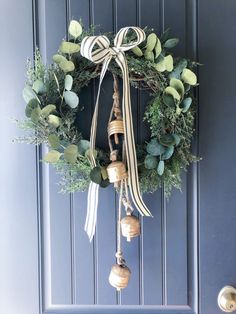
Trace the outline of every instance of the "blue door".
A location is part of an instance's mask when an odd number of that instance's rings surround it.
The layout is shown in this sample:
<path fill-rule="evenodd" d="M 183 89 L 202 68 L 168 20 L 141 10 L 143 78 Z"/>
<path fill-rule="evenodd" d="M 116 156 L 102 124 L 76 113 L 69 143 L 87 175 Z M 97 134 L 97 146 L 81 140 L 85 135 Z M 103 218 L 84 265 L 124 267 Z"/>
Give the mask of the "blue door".
<path fill-rule="evenodd" d="M 235 67 L 236 2 L 231 0 L 27 0 L 2 0 L 0 13 L 1 39 L 0 57 L 1 63 L 0 92 L 0 132 L 2 145 L 0 159 L 0 314 L 85 313 L 118 313 L 215 314 L 222 313 L 217 304 L 217 295 L 224 285 L 236 285 L 236 246 L 234 240 L 236 236 L 236 208 L 235 204 L 236 186 L 235 146 L 236 120 L 235 90 L 236 84 Z M 192 166 L 182 174 L 183 183 L 182 192 L 175 191 L 167 202 L 162 190 L 143 197 L 155 218 L 141 218 L 142 235 L 129 243 L 123 242 L 126 260 L 133 272 L 128 288 L 118 294 L 107 281 L 111 265 L 115 262 L 114 251 L 116 240 L 116 197 L 112 188 L 100 192 L 98 224 L 93 242 L 90 244 L 83 229 L 86 212 L 86 192 L 67 195 L 58 193 L 57 175 L 52 168 L 41 164 L 42 149 L 12 143 L 13 137 L 23 135 L 9 119 L 13 117 L 22 118 L 24 109 L 21 93 L 24 83 L 24 69 L 26 58 L 31 56 L 38 45 L 44 59 L 48 63 L 66 34 L 67 26 L 71 18 L 76 19 L 82 18 L 85 28 L 92 24 L 99 25 L 102 32 L 118 30 L 126 25 L 149 26 L 160 34 L 169 26 L 174 36 L 181 38 L 175 54 L 197 60 L 204 65 L 198 68 L 200 86 L 197 93 L 198 106 L 195 137 L 192 150 L 202 158 L 202 162 Z M 138 142 L 144 142 L 147 135 L 146 127 L 143 122 L 143 113 L 149 99 L 147 93 L 132 90 L 134 126 Z M 87 138 L 89 133 L 88 122 L 91 118 L 97 87 L 96 82 L 84 91 L 80 98 L 87 121 L 80 122 Z M 101 114 L 107 114 L 106 105 L 112 101 L 112 84 L 108 78 L 103 84 L 101 99 L 103 103 Z M 101 145 L 106 131 L 100 128 L 98 138 Z"/>

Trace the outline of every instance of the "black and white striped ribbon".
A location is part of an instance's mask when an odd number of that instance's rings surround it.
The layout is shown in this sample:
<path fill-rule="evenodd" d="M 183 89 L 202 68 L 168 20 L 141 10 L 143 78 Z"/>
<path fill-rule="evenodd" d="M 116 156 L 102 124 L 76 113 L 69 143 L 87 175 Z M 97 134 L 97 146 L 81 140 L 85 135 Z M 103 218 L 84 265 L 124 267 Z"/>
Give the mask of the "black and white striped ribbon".
<path fill-rule="evenodd" d="M 135 206 L 142 216 L 152 216 L 142 199 L 139 186 L 138 172 L 136 154 L 132 117 L 129 80 L 129 76 L 127 63 L 124 52 L 130 50 L 144 41 L 146 36 L 144 31 L 138 27 L 125 27 L 120 30 L 115 37 L 114 42 L 114 47 L 110 47 L 110 40 L 105 36 L 88 36 L 83 39 L 80 52 L 82 56 L 83 56 L 96 64 L 103 63 L 101 71 L 96 103 L 92 121 L 90 139 L 91 158 L 92 166 L 96 167 L 96 161 L 93 153 L 95 148 L 97 125 L 99 102 L 99 98 L 101 86 L 103 80 L 109 64 L 113 57 L 123 73 L 123 92 L 122 107 L 124 122 L 124 128 L 125 132 L 124 137 L 127 161 L 129 186 L 132 199 Z M 97 213 L 98 193 L 98 184 L 95 189 L 95 183 L 91 182 L 89 188 L 88 197 L 87 214 L 85 228 L 91 242 L 95 231 Z M 136 36 L 136 40 L 126 43 L 126 36 L 128 31 L 133 31 Z"/>

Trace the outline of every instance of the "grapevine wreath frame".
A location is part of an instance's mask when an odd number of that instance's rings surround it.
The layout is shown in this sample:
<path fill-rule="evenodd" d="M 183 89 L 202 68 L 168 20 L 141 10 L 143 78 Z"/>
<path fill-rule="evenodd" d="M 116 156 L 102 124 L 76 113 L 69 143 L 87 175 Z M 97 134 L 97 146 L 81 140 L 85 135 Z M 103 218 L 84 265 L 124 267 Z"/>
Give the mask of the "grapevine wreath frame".
<path fill-rule="evenodd" d="M 43 161 L 52 164 L 61 176 L 59 184 L 62 192 L 74 192 L 87 190 L 91 179 L 105 189 L 109 184 L 106 168 L 110 162 L 109 153 L 96 147 L 96 159 L 98 166 L 93 172 L 90 157 L 90 141 L 84 139 L 76 119 L 86 104 L 79 104 L 79 95 L 90 82 L 99 77 L 101 70 L 101 64 L 95 64 L 81 55 L 80 51 L 82 39 L 94 33 L 94 26 L 85 31 L 81 22 L 72 20 L 69 25 L 68 40 L 63 40 L 58 51 L 53 57 L 53 64 L 48 66 L 44 65 L 39 50 L 36 50 L 33 64 L 29 59 L 27 65 L 27 80 L 23 92 L 23 97 L 26 103 L 25 114 L 27 118 L 22 121 L 17 121 L 20 127 L 28 131 L 27 135 L 17 139 L 18 141 L 38 145 L 44 143 L 48 146 L 49 152 L 43 157 Z M 159 38 L 152 30 L 145 28 L 146 40 L 139 45 L 125 53 L 129 72 L 129 81 L 132 87 L 149 92 L 150 100 L 145 110 L 144 119 L 149 126 L 150 139 L 140 145 L 136 145 L 139 181 L 142 193 L 153 192 L 164 184 L 166 196 L 169 196 L 173 187 L 181 189 L 181 170 L 186 168 L 191 162 L 199 159 L 191 153 L 191 143 L 194 132 L 194 123 L 196 102 L 194 96 L 194 87 L 198 85 L 196 75 L 193 71 L 199 63 L 184 58 L 176 57 L 170 52 L 179 42 L 179 38 L 172 38 L 168 28 Z M 122 78 L 121 70 L 112 59 L 108 69 L 118 81 Z M 134 34 L 131 30 L 126 36 L 126 44 L 134 40 Z M 106 34 L 112 45 L 114 41 L 114 34 Z"/>

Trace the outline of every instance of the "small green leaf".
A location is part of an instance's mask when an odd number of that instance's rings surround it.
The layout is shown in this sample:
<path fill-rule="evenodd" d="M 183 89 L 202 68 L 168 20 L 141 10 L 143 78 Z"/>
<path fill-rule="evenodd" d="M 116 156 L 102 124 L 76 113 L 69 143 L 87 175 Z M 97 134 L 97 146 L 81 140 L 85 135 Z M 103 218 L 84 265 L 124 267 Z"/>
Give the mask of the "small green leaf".
<path fill-rule="evenodd" d="M 38 94 L 44 94 L 46 91 L 46 87 L 43 82 L 42 80 L 36 80 L 33 84 L 32 89 Z"/>
<path fill-rule="evenodd" d="M 109 186 L 110 184 L 110 183 L 109 179 L 103 180 L 102 178 L 100 185 L 100 187 L 105 188 Z"/>
<path fill-rule="evenodd" d="M 98 152 L 94 149 L 93 152 L 93 154 L 91 150 L 92 149 L 87 149 L 85 153 L 85 157 L 87 157 L 90 161 L 92 158 L 91 159 L 92 155 L 93 155 L 96 160 Z"/>
<path fill-rule="evenodd" d="M 192 103 L 192 98 L 190 97 L 188 97 L 184 99 L 180 105 L 180 108 L 182 108 L 182 112 L 185 112 L 183 113 L 187 112 L 190 107 Z"/>
<path fill-rule="evenodd" d="M 172 97 L 178 101 L 180 101 L 180 96 L 178 92 L 177 93 L 176 89 L 170 86 L 169 86 L 165 88 L 165 93 L 174 96 Z"/>
<path fill-rule="evenodd" d="M 177 38 L 170 38 L 172 39 L 168 39 L 164 44 L 164 47 L 168 49 L 174 48 L 179 42 L 179 39 Z"/>
<path fill-rule="evenodd" d="M 75 20 L 71 20 L 69 27 L 69 34 L 76 39 L 77 38 L 82 34 L 82 28 L 81 24 L 77 21 Z"/>
<path fill-rule="evenodd" d="M 78 149 L 77 145 L 72 144 L 68 146 L 64 151 L 64 157 L 66 161 L 72 164 L 76 163 L 78 155 Z"/>
<path fill-rule="evenodd" d="M 175 141 L 175 145 L 178 146 L 180 142 L 180 137 L 176 134 L 172 134 L 173 138 L 174 136 Z"/>
<path fill-rule="evenodd" d="M 48 137 L 48 141 L 50 145 L 53 149 L 55 149 L 59 148 L 60 144 L 60 142 L 59 137 L 55 134 L 50 134 Z"/>
<path fill-rule="evenodd" d="M 108 174 L 106 168 L 104 167 L 102 167 L 101 170 L 102 179 L 105 180 L 108 178 Z"/>
<path fill-rule="evenodd" d="M 157 172 L 161 177 L 163 175 L 164 171 L 165 165 L 163 160 L 160 160 L 158 164 L 157 171 Z"/>
<path fill-rule="evenodd" d="M 186 68 L 185 68 L 182 73 L 181 78 L 184 82 L 190 85 L 196 85 L 197 81 L 197 77 L 196 77 L 195 73 L 190 70 Z"/>
<path fill-rule="evenodd" d="M 41 113 L 42 117 L 46 118 L 46 117 L 54 111 L 56 110 L 56 106 L 52 104 L 50 104 L 46 106 L 41 110 Z"/>
<path fill-rule="evenodd" d="M 35 108 L 39 107 L 39 103 L 37 99 L 34 98 L 33 100 L 32 98 L 26 106 L 25 110 L 25 114 L 29 119 L 31 116 L 32 112 Z"/>
<path fill-rule="evenodd" d="M 80 140 L 78 144 L 78 148 L 79 154 L 84 155 L 85 155 L 85 153 L 90 147 L 90 142 L 87 140 L 82 140 L 84 139 Z"/>
<path fill-rule="evenodd" d="M 164 72 L 166 70 L 165 59 L 162 60 L 154 65 L 155 69 L 159 72 Z"/>
<path fill-rule="evenodd" d="M 166 71 L 171 72 L 173 69 L 173 57 L 170 55 L 169 55 L 165 57 L 164 60 Z"/>
<path fill-rule="evenodd" d="M 177 91 L 181 96 L 182 98 L 184 95 L 184 91 L 185 93 L 184 86 L 181 80 L 175 78 L 171 78 L 169 85 L 175 89 L 177 90 Z"/>
<path fill-rule="evenodd" d="M 170 146 L 168 147 L 167 147 L 165 151 L 162 156 L 161 155 L 162 160 L 166 160 L 170 158 L 173 154 L 174 152 L 174 146 Z"/>
<path fill-rule="evenodd" d="M 94 182 L 98 184 L 100 184 L 102 180 L 101 169 L 100 167 L 95 167 L 91 170 L 90 175 L 90 179 Z"/>
<path fill-rule="evenodd" d="M 57 54 L 53 55 L 53 58 L 52 58 L 54 62 L 58 64 L 64 61 L 68 61 L 65 57 L 59 54 Z"/>
<path fill-rule="evenodd" d="M 154 62 L 154 53 L 151 51 L 145 50 L 144 55 L 145 59 L 150 61 L 153 62 Z"/>
<path fill-rule="evenodd" d="M 143 53 L 141 49 L 137 46 L 133 48 L 132 47 L 132 51 L 136 56 L 140 57 L 143 56 Z"/>
<path fill-rule="evenodd" d="M 67 74 L 65 78 L 64 86 L 67 91 L 70 91 L 72 87 L 73 83 L 73 79 L 71 75 Z"/>
<path fill-rule="evenodd" d="M 163 34 L 162 34 L 160 39 L 162 43 L 166 42 L 170 37 L 170 32 L 171 32 L 170 28 L 169 28 L 165 30 Z"/>
<path fill-rule="evenodd" d="M 63 41 L 60 46 L 59 50 L 63 53 L 66 53 L 71 54 L 76 53 L 80 51 L 80 45 L 75 43 L 64 41 Z"/>
<path fill-rule="evenodd" d="M 31 118 L 32 122 L 35 122 L 33 123 L 37 124 L 40 118 L 41 112 L 41 110 L 39 106 L 37 107 L 36 108 L 32 110 L 31 114 Z"/>
<path fill-rule="evenodd" d="M 53 150 L 49 151 L 44 157 L 43 160 L 46 162 L 51 163 L 55 163 L 59 161 L 61 154 L 60 152 L 59 154 L 59 152 L 55 150 Z"/>
<path fill-rule="evenodd" d="M 145 158 L 144 163 L 146 169 L 155 169 L 157 166 L 158 162 L 157 157 L 149 155 L 148 154 Z"/>
<path fill-rule="evenodd" d="M 162 51 L 162 48 L 161 43 L 158 37 L 156 43 L 154 50 L 155 52 L 155 59 L 158 58 Z"/>
<path fill-rule="evenodd" d="M 149 34 L 147 38 L 146 51 L 150 52 L 153 51 L 153 50 L 155 47 L 157 39 L 157 37 L 155 33 L 150 33 L 152 34 Z"/>
<path fill-rule="evenodd" d="M 170 79 L 174 77 L 175 78 L 180 79 L 180 76 L 183 70 L 183 69 L 187 67 L 187 60 L 185 59 L 183 59 L 179 61 L 177 65 L 176 65 L 174 69 L 169 75 L 169 77 Z"/>
<path fill-rule="evenodd" d="M 24 87 L 22 94 L 24 99 L 27 104 L 28 104 L 30 100 L 35 99 L 35 98 L 38 99 L 37 96 L 33 90 L 31 86 L 28 85 Z"/>
<path fill-rule="evenodd" d="M 175 139 L 173 135 L 171 134 L 166 134 L 162 135 L 160 139 L 160 143 L 165 146 L 171 146 L 175 144 Z"/>
<path fill-rule="evenodd" d="M 79 103 L 79 99 L 77 95 L 75 95 L 77 94 L 71 91 L 65 91 L 64 96 L 65 101 L 67 105 L 69 105 L 72 109 L 73 107 L 73 109 L 77 107 Z"/>
<path fill-rule="evenodd" d="M 69 72 L 74 71 L 75 67 L 73 62 L 71 61 L 69 61 L 65 60 L 67 61 L 63 61 L 59 63 L 59 67 L 66 73 Z"/>
<path fill-rule="evenodd" d="M 60 123 L 60 118 L 58 116 L 51 114 L 48 116 L 48 120 L 49 124 L 50 124 L 54 127 L 56 128 L 59 127 Z"/>
<path fill-rule="evenodd" d="M 170 107 L 175 108 L 175 101 L 172 95 L 164 93 L 163 96 L 163 101 L 165 104 L 166 105 Z"/>
<path fill-rule="evenodd" d="M 146 149 L 148 153 L 149 154 L 153 156 L 158 156 L 162 154 L 165 150 L 165 149 L 162 145 L 158 143 L 157 138 L 156 140 L 155 138 L 151 140 L 147 145 Z"/>

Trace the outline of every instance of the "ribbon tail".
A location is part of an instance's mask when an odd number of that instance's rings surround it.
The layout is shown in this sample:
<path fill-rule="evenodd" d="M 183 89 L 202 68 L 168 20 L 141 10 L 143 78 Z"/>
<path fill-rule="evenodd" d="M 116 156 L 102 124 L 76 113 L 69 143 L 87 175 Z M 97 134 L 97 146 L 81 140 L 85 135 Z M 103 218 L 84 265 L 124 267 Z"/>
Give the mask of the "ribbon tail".
<path fill-rule="evenodd" d="M 99 189 L 99 185 L 93 182 L 90 182 L 88 193 L 87 204 L 87 212 L 85 224 L 84 229 L 87 234 L 89 238 L 90 243 L 91 242 L 94 236 L 95 232 L 97 217 L 98 197 Z"/>
<path fill-rule="evenodd" d="M 149 210 L 146 206 L 141 196 L 139 185 L 138 170 L 137 164 L 137 160 L 134 136 L 132 116 L 131 105 L 130 93 L 129 80 L 128 67 L 124 56 L 122 53 L 117 56 L 116 61 L 120 67 L 122 71 L 123 77 L 123 97 L 122 104 L 124 124 L 125 134 L 125 141 L 126 153 L 128 169 L 128 174 L 129 186 L 132 199 L 135 206 L 142 216 L 153 216 Z"/>

